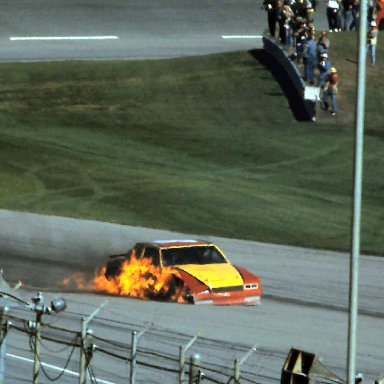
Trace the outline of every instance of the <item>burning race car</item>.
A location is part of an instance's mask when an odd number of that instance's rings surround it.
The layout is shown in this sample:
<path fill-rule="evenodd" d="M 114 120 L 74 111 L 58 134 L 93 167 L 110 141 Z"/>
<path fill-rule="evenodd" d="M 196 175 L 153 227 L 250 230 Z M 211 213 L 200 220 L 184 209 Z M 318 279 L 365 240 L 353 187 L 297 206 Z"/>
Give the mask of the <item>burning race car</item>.
<path fill-rule="evenodd" d="M 262 291 L 261 283 L 259 278 L 245 269 L 231 264 L 221 250 L 214 244 L 206 241 L 186 240 L 174 240 L 172 241 L 155 241 L 143 243 L 137 243 L 127 254 L 111 255 L 104 270 L 104 276 L 98 280 L 98 287 L 111 293 L 146 298 L 197 304 L 205 304 L 228 305 L 233 304 L 254 305 L 259 302 Z"/>

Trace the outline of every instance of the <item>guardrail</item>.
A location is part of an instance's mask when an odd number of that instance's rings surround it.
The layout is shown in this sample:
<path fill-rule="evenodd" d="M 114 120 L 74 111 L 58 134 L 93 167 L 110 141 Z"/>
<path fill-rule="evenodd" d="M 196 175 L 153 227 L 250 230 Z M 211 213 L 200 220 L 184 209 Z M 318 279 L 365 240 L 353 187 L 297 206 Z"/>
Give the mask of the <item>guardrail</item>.
<path fill-rule="evenodd" d="M 268 65 L 276 79 L 278 80 L 283 90 L 286 95 L 291 108 L 296 118 L 301 121 L 316 121 L 316 100 L 306 99 L 306 89 L 308 89 L 304 81 L 301 73 L 294 62 L 290 58 L 284 47 L 273 38 L 264 34 L 263 39 L 264 50 L 267 54 Z"/>

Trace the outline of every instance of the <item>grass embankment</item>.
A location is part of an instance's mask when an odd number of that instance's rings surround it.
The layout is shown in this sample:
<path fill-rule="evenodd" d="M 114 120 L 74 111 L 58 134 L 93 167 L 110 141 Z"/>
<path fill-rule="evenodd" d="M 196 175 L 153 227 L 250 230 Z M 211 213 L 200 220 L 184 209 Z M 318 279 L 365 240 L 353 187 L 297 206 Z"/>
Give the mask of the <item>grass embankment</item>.
<path fill-rule="evenodd" d="M 168 60 L 141 62 L 68 62 L 1 64 L 0 124 L 0 208 L 93 219 L 188 232 L 332 249 L 349 249 L 352 180 L 354 93 L 356 60 L 354 35 L 339 34 L 332 36 L 331 57 L 341 76 L 339 104 L 341 113 L 333 121 L 325 115 L 317 124 L 296 122 L 280 89 L 266 68 L 247 52 Z M 368 70 L 367 115 L 365 152 L 362 249 L 366 252 L 384 254 L 384 216 L 383 199 L 384 171 L 382 111 L 383 107 L 382 50 L 378 54 L 378 67 Z"/>

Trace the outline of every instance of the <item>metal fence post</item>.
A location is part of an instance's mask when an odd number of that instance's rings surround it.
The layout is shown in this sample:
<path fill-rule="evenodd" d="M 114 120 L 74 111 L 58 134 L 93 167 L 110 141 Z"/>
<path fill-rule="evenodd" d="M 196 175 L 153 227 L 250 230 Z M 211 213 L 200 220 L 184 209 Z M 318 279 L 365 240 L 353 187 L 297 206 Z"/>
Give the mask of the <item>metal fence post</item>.
<path fill-rule="evenodd" d="M 81 320 L 82 324 L 81 330 L 80 351 L 80 362 L 79 383 L 81 384 L 85 384 L 86 382 L 86 366 L 85 347 L 85 343 L 87 328 L 87 323 L 86 318 L 82 318 Z"/>
<path fill-rule="evenodd" d="M 180 346 L 179 349 L 179 384 L 184 384 L 185 376 L 185 371 L 184 373 L 185 365 L 185 354 L 189 348 L 194 344 L 197 339 L 198 336 L 193 337 L 190 342 L 185 346 Z"/>
<path fill-rule="evenodd" d="M 195 352 L 190 358 L 189 380 L 189 384 L 199 384 L 201 380 L 202 376 L 201 369 L 200 371 L 201 365 L 201 358 L 199 354 Z"/>
<path fill-rule="evenodd" d="M 136 373 L 136 365 L 137 353 L 136 355 L 137 347 L 137 332 L 135 331 L 132 332 L 131 351 L 131 355 L 130 374 L 130 384 L 134 384 L 135 383 Z"/>
<path fill-rule="evenodd" d="M 88 324 L 98 313 L 108 302 L 107 300 L 97 308 L 91 315 L 87 317 L 83 317 L 81 320 L 81 331 L 80 352 L 80 356 L 79 379 L 79 384 L 86 384 L 88 380 L 88 375 L 86 374 L 86 370 L 89 364 L 89 360 L 87 364 L 87 358 L 86 353 L 88 345 L 87 344 L 89 341 L 89 336 L 92 335 L 92 330 L 90 333 L 87 328 Z"/>
<path fill-rule="evenodd" d="M 235 359 L 234 362 L 234 383 L 237 384 L 239 382 L 240 378 L 240 368 L 239 359 Z"/>
<path fill-rule="evenodd" d="M 240 369 L 241 365 L 243 365 L 246 360 L 250 357 L 252 353 L 256 351 L 256 347 L 254 346 L 247 352 L 241 360 L 237 359 L 234 360 L 234 383 L 237 384 L 240 382 Z"/>
<path fill-rule="evenodd" d="M 130 384 L 135 384 L 136 376 L 136 372 L 137 352 L 137 345 L 138 341 L 141 337 L 147 330 L 149 328 L 147 328 L 143 330 L 138 334 L 136 331 L 132 331 L 131 352 L 130 376 Z"/>
<path fill-rule="evenodd" d="M 84 342 L 85 362 L 85 382 L 88 383 L 91 381 L 89 370 L 90 361 L 92 358 L 94 349 L 93 340 L 93 330 L 91 329 L 87 329 L 85 338 Z"/>
<path fill-rule="evenodd" d="M 33 377 L 33 384 L 38 384 L 38 380 L 40 365 L 40 351 L 41 329 L 41 320 L 42 314 L 39 310 L 36 314 L 36 321 L 33 328 L 34 332 L 34 356 Z"/>
<path fill-rule="evenodd" d="M 0 307 L 0 384 L 4 384 L 5 382 L 5 366 L 6 346 L 6 340 L 5 340 L 7 333 L 8 329 L 9 307 L 5 306 L 6 307 Z"/>

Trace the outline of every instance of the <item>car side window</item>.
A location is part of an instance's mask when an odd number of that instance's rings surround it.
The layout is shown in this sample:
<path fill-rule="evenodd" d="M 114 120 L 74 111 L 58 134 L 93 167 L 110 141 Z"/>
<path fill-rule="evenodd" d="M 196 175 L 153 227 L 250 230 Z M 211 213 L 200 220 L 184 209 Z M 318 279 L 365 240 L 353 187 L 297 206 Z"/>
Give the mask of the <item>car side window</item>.
<path fill-rule="evenodd" d="M 147 259 L 151 261 L 151 263 L 155 266 L 160 266 L 160 262 L 159 251 L 157 248 L 150 247 L 146 247 L 144 251 L 144 253 L 142 257 L 143 259 Z"/>
<path fill-rule="evenodd" d="M 137 245 L 133 248 L 132 248 L 129 254 L 129 258 L 131 258 L 133 256 L 137 259 L 139 259 L 141 257 L 144 246 L 142 245 Z"/>

